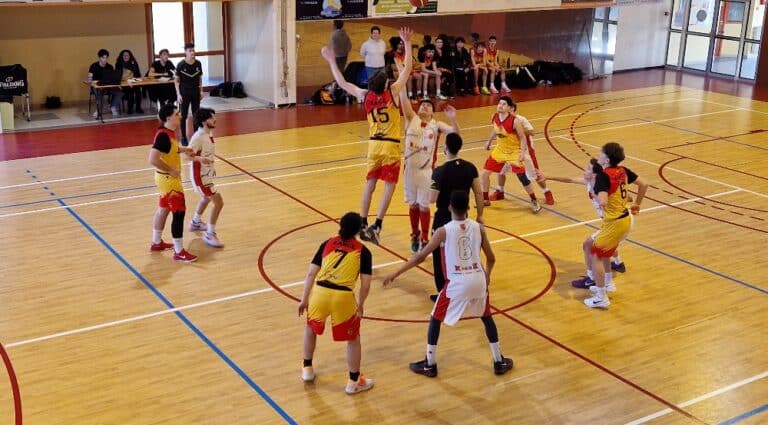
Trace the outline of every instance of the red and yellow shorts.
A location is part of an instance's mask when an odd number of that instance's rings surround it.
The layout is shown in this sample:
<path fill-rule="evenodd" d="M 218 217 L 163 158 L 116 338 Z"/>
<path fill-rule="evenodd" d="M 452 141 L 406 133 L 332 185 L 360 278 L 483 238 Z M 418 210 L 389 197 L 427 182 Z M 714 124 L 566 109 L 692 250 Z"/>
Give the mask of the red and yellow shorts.
<path fill-rule="evenodd" d="M 158 188 L 160 195 L 158 204 L 160 208 L 168 209 L 172 212 L 186 211 L 184 192 L 180 178 L 171 177 L 170 175 L 158 172 L 155 172 L 155 182 Z"/>
<path fill-rule="evenodd" d="M 621 218 L 604 220 L 599 231 L 594 235 L 591 253 L 595 255 L 599 258 L 609 258 L 613 256 L 618 246 L 628 235 L 633 223 L 633 217 L 627 213 L 627 215 Z"/>
<path fill-rule="evenodd" d="M 493 158 L 493 156 L 489 156 L 485 162 L 484 169 L 492 172 L 502 174 L 510 171 L 515 174 L 525 173 L 525 168 L 523 164 L 506 161 L 500 162 Z"/>
<path fill-rule="evenodd" d="M 331 320 L 333 339 L 337 341 L 351 341 L 356 339 L 360 332 L 360 319 L 357 315 L 357 304 L 354 292 L 327 288 L 315 285 L 313 289 L 308 303 L 307 324 L 316 335 L 323 335 L 326 319 L 330 316 Z"/>
<path fill-rule="evenodd" d="M 399 181 L 400 169 L 400 157 L 394 158 L 390 156 L 370 155 L 368 158 L 368 167 L 366 176 L 366 180 L 375 179 L 381 180 L 385 182 L 397 183 Z"/>

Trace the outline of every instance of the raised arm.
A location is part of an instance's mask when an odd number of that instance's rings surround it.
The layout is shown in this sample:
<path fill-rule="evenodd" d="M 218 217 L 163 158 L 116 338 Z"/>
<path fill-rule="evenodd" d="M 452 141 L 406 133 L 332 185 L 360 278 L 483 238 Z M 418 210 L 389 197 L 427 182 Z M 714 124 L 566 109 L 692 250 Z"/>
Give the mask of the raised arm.
<path fill-rule="evenodd" d="M 400 72 L 396 81 L 391 86 L 392 93 L 399 93 L 406 85 L 410 77 L 410 73 L 412 69 L 413 60 L 411 40 L 412 30 L 407 27 L 400 28 L 399 35 L 404 43 L 405 59 L 403 68 Z"/>
<path fill-rule="evenodd" d="M 342 73 L 339 69 L 335 59 L 335 54 L 332 48 L 328 46 L 325 46 L 320 50 L 323 57 L 329 64 L 332 73 L 337 84 L 345 91 L 360 99 L 364 97 L 367 92 L 367 90 L 362 89 L 353 84 L 346 81 Z"/>
<path fill-rule="evenodd" d="M 400 104 L 402 113 L 405 118 L 409 121 L 415 118 L 416 114 L 414 111 L 410 101 L 408 98 L 407 93 L 405 88 L 399 91 Z M 408 125 L 406 122 L 406 129 Z"/>
<path fill-rule="evenodd" d="M 448 118 L 450 125 L 448 125 L 442 122 L 438 122 L 438 126 L 440 131 L 447 134 L 450 133 L 460 133 L 460 128 L 456 116 L 456 110 L 452 105 L 447 105 L 444 111 L 446 118 Z"/>

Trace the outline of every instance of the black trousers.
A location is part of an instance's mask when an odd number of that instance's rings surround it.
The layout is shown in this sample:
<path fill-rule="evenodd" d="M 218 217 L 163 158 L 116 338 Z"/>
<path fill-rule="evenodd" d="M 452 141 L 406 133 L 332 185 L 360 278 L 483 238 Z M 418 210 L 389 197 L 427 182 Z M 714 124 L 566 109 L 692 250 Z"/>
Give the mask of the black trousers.
<path fill-rule="evenodd" d="M 199 108 L 201 99 L 200 94 L 200 89 L 198 88 L 191 90 L 185 90 L 181 87 L 182 102 L 180 106 L 181 118 L 181 129 L 182 143 L 185 147 L 187 145 L 186 124 L 186 120 L 188 115 L 188 111 L 191 105 L 192 114 L 193 118 Z"/>
<path fill-rule="evenodd" d="M 444 287 L 446 278 L 443 268 L 443 261 L 441 248 L 439 247 L 433 251 L 433 269 L 435 286 L 438 292 L 439 293 Z M 450 211 L 447 209 L 437 209 L 435 212 L 432 228 L 433 232 L 451 221 L 452 217 Z"/>
<path fill-rule="evenodd" d="M 466 72 L 460 69 L 456 69 L 454 74 L 455 78 L 455 84 L 457 91 L 472 91 L 474 86 L 472 84 L 471 80 L 473 77 L 472 70 Z"/>

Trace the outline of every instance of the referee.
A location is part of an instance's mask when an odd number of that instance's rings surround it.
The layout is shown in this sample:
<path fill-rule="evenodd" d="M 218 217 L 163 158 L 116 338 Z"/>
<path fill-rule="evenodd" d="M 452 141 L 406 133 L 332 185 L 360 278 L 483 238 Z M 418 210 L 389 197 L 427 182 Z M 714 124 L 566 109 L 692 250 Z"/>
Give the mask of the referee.
<path fill-rule="evenodd" d="M 193 43 L 187 43 L 184 47 L 185 58 L 176 65 L 177 70 L 174 81 L 178 98 L 177 98 L 181 115 L 181 146 L 188 146 L 186 119 L 188 115 L 188 111 L 191 105 L 193 117 L 198 111 L 203 93 L 201 84 L 202 74 L 202 64 L 195 57 L 195 47 Z"/>
<path fill-rule="evenodd" d="M 438 167 L 433 171 L 431 188 L 432 192 L 432 202 L 436 202 L 436 209 L 432 228 L 433 232 L 451 221 L 452 217 L 449 208 L 451 193 L 458 190 L 468 193 L 472 189 L 477 207 L 477 222 L 483 224 L 483 200 L 478 171 L 474 164 L 457 157 L 463 143 L 459 133 L 450 133 L 446 136 L 445 147 L 446 160 L 444 164 Z M 435 285 L 439 295 L 445 283 L 445 276 L 442 264 L 442 247 L 433 251 L 433 265 Z M 429 296 L 433 303 L 437 298 L 437 294 Z"/>

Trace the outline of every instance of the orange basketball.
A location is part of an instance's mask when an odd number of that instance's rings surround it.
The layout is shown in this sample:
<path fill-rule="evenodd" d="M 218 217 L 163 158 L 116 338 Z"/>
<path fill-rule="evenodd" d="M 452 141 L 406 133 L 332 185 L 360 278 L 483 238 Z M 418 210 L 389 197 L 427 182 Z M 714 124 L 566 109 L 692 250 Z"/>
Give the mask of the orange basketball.
<path fill-rule="evenodd" d="M 415 7 L 423 7 L 427 5 L 428 1 L 429 0 L 409 0 L 411 5 Z"/>

